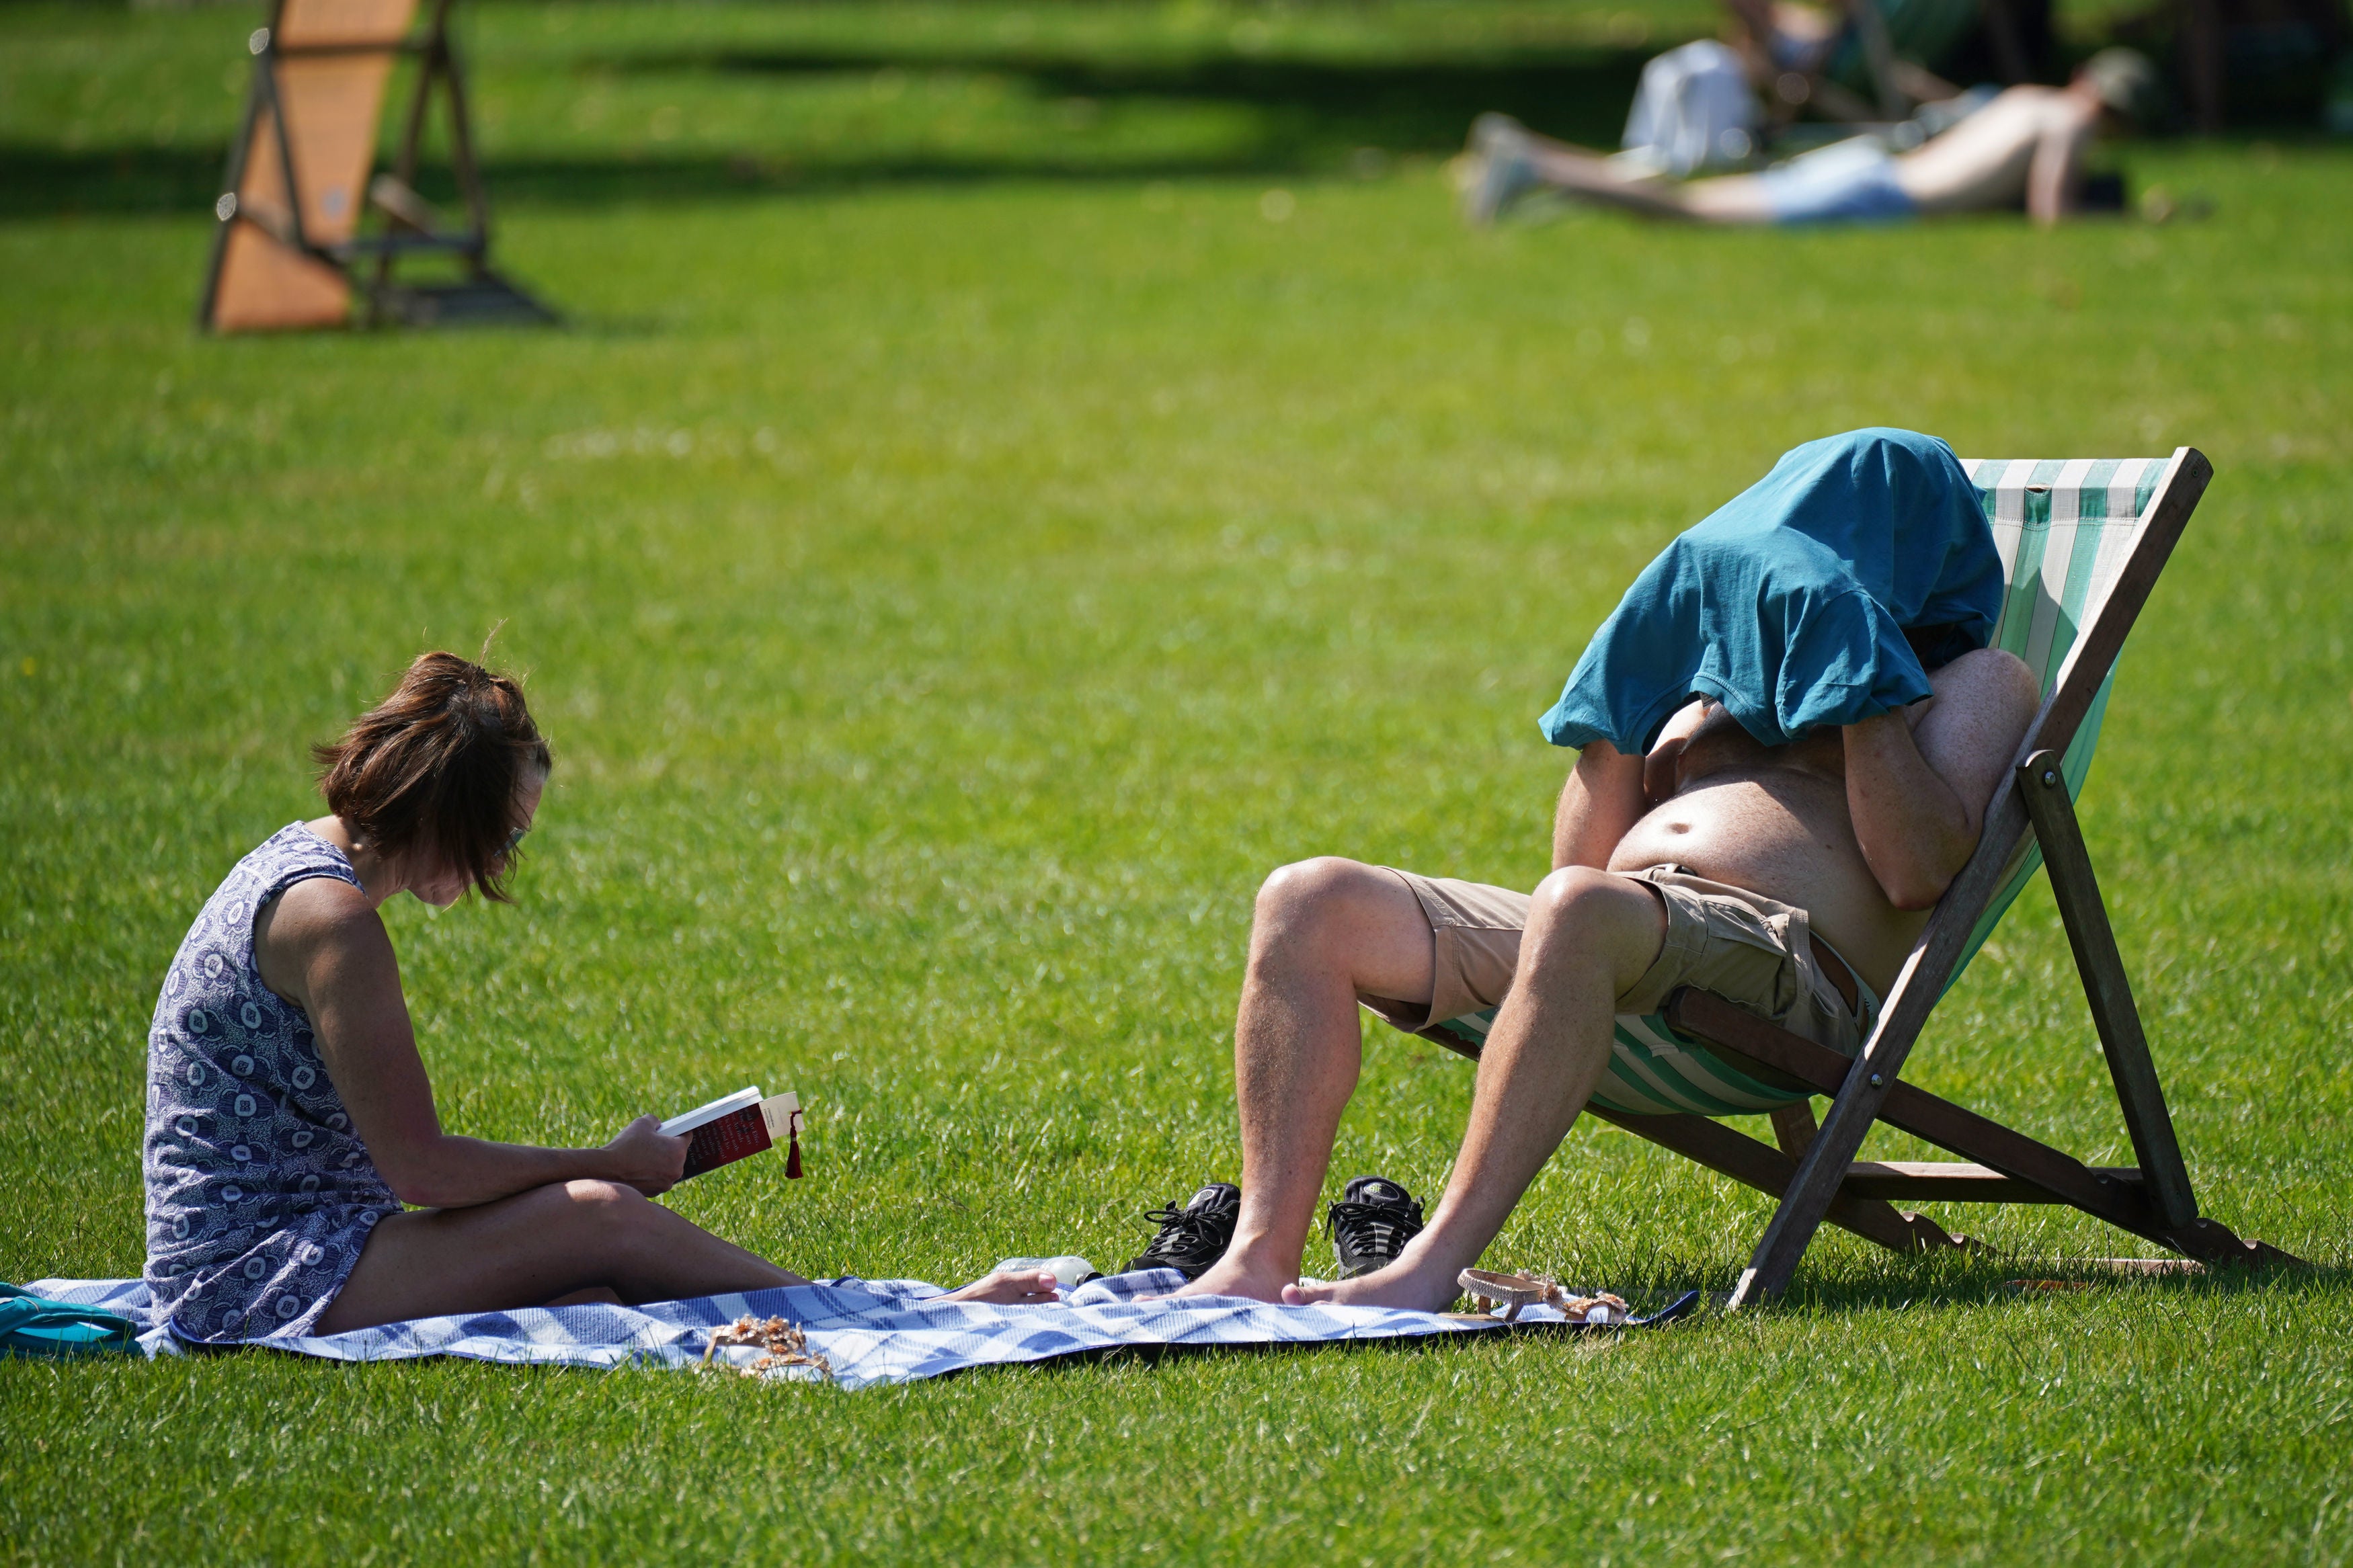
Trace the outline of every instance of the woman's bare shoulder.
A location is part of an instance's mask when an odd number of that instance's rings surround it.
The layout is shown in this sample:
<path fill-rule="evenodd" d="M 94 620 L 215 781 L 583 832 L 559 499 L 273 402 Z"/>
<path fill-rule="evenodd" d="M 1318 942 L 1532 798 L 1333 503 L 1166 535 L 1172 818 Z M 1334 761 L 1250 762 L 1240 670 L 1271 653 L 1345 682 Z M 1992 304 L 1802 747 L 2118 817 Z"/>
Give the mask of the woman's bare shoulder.
<path fill-rule="evenodd" d="M 382 933 L 383 923 L 361 889 L 351 883 L 330 875 L 306 878 L 289 886 L 257 914 L 255 925 L 257 942 L 282 948 Z"/>

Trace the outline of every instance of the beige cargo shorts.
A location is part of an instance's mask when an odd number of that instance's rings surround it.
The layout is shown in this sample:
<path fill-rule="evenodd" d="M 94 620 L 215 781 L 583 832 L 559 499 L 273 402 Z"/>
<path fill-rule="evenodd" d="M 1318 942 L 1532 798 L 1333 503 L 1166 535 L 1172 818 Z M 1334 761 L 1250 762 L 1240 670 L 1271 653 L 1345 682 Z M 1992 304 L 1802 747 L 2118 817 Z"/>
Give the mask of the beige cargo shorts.
<path fill-rule="evenodd" d="M 1805 1096 L 1760 1083 L 1699 1044 L 1672 1034 L 1657 1016 L 1676 988 L 1688 985 L 1720 995 L 1757 1016 L 1850 1057 L 1858 1053 L 1878 1010 L 1879 999 L 1844 961 L 1811 932 L 1806 911 L 1667 865 L 1613 874 L 1649 887 L 1663 904 L 1668 924 L 1661 950 L 1651 966 L 1616 1003 L 1619 1020 L 1610 1068 L 1594 1099 L 1600 1104 L 1634 1114 L 1682 1111 L 1717 1115 L 1767 1110 Z M 1431 928 L 1435 963 L 1433 994 L 1427 1006 L 1362 994 L 1360 1004 L 1392 1026 L 1473 1056 L 1513 984 L 1530 897 L 1508 889 L 1388 868 L 1413 891 Z M 1857 994 L 1852 1007 L 1817 956 L 1818 950 L 1844 970 Z"/>

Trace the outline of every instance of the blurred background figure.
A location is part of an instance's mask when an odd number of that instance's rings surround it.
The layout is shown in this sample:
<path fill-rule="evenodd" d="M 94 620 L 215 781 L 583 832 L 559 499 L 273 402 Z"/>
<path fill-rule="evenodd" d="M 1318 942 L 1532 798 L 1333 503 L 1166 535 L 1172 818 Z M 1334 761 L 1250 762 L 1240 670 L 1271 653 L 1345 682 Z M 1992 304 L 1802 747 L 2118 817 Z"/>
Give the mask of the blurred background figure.
<path fill-rule="evenodd" d="M 1726 40 L 1693 40 L 1648 62 L 1622 138 L 1621 174 L 1689 175 L 1749 167 L 1759 153 L 1797 152 L 1840 139 L 1840 126 L 1897 125 L 1924 105 L 1953 105 L 1967 95 L 1940 71 L 2015 86 L 2033 80 L 2052 41 L 2048 0 L 1845 0 L 1832 8 L 1785 0 L 1727 0 Z M 1832 124 L 1796 124 L 1801 110 Z M 1958 114 L 1948 113 L 1927 129 L 1939 129 Z"/>
<path fill-rule="evenodd" d="M 1851 122 L 1902 120 L 1915 105 L 1949 100 L 1959 92 L 1957 80 L 1989 80 L 2017 86 L 2035 79 L 2051 48 L 2050 0 L 1841 0 L 1829 6 L 1789 0 L 1726 0 L 1734 42 L 1775 123 L 1786 123 L 1805 108 L 1828 120 Z"/>
<path fill-rule="evenodd" d="M 1484 225 L 1529 193 L 1544 189 L 1651 216 L 1725 224 L 1797 224 L 1838 221 L 1885 221 L 1941 213 L 1996 210 L 2021 205 L 2040 223 L 2053 223 L 2081 206 L 2084 155 L 2096 135 L 2145 126 L 2163 113 L 2165 91 L 2152 64 L 2135 51 L 2113 47 L 2092 58 L 2063 89 L 2031 85 L 2004 89 L 1909 151 L 1894 152 L 1882 135 L 1858 135 L 1754 174 L 1722 175 L 1677 184 L 1637 164 L 1543 138 L 1502 115 L 1484 115 L 1476 122 L 1461 174 L 1463 214 L 1473 226 Z"/>

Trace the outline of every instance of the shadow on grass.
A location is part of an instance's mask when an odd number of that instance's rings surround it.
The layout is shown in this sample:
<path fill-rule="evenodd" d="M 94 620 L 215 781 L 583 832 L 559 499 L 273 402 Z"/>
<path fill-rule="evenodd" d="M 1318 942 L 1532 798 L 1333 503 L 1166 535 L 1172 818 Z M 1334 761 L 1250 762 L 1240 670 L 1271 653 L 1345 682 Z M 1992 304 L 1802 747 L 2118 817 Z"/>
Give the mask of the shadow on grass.
<path fill-rule="evenodd" d="M 808 165 L 786 154 L 739 153 L 727 154 L 654 154 L 605 158 L 505 159 L 485 163 L 483 174 L 494 208 L 514 204 L 564 206 L 703 203 L 716 199 L 893 186 L 966 187 L 1003 181 L 1103 183 L 1303 173 L 1313 167 L 1308 161 L 1247 153 L 1215 158 L 1089 162 L 1075 158 L 879 158 Z M 53 216 L 149 214 L 195 215 L 209 211 L 222 189 L 227 150 L 126 150 L 112 152 L 67 152 L 37 145 L 0 143 L 0 221 Z M 446 168 L 427 167 L 416 184 L 433 201 L 454 204 L 456 187 Z"/>
<path fill-rule="evenodd" d="M 1460 147 L 1475 115 L 1495 109 L 1575 141 L 1615 144 L 1646 50 L 1578 52 L 1533 59 L 1440 64 L 1271 61 L 1227 57 L 1147 64 L 1027 59 L 736 52 L 630 57 L 586 63 L 586 75 L 676 74 L 779 78 L 868 77 L 881 69 L 976 69 L 1012 79 L 1042 101 L 1032 150 L 965 156 L 776 147 L 712 153 L 601 152 L 574 156 L 490 157 L 484 171 L 494 202 L 569 205 L 669 203 L 883 185 L 956 185 L 1004 180 L 1089 182 L 1297 174 L 1340 169 L 1359 147 L 1392 153 L 1448 153 Z M 219 195 L 227 147 L 78 149 L 21 142 L 0 146 L 0 220 L 76 214 L 201 213 Z M 1163 157 L 1100 153 L 1047 123 L 1055 108 L 1077 100 L 1096 104 L 1242 104 L 1257 110 L 1251 132 L 1215 153 Z M 429 171 L 420 182 L 429 195 L 448 195 L 448 181 Z"/>
<path fill-rule="evenodd" d="M 2147 1298 L 2218 1299 L 2259 1294 L 2341 1292 L 2353 1282 L 2353 1268 L 2329 1265 L 2262 1269 L 2226 1268 L 2203 1272 L 2126 1273 L 2105 1268 L 2097 1259 L 2005 1257 L 1996 1254 L 1965 1258 L 1930 1257 L 1803 1272 L 1781 1301 L 1766 1310 L 1841 1313 L 1924 1307 L 2026 1305 L 2037 1301 L 2091 1299 L 2125 1292 Z"/>
<path fill-rule="evenodd" d="M 1396 151 L 1450 152 L 1461 145 L 1471 121 L 1482 111 L 1499 110 L 1571 141 L 1615 146 L 1643 65 L 1655 49 L 1645 48 L 1531 52 L 1517 57 L 1441 62 L 1280 60 L 1222 55 L 1151 63 L 986 56 L 955 58 L 740 50 L 627 57 L 595 67 L 617 75 L 681 71 L 777 77 L 867 76 L 888 69 L 965 69 L 1011 79 L 1039 99 L 1099 104 L 1191 102 L 1244 106 L 1259 110 L 1268 127 L 1264 157 L 1294 161 L 1334 149 L 1367 145 Z"/>

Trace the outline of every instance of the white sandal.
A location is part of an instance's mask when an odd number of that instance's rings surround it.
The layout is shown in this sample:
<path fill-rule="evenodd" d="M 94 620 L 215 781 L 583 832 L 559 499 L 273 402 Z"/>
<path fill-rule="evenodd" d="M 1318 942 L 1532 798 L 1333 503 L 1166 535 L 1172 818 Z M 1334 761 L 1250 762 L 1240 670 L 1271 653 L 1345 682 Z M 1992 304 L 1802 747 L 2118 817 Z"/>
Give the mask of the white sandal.
<path fill-rule="evenodd" d="M 1630 1320 L 1630 1309 L 1622 1299 L 1606 1291 L 1590 1296 L 1574 1296 L 1551 1279 L 1467 1268 L 1459 1275 L 1458 1286 L 1476 1302 L 1485 1303 L 1488 1311 L 1500 1308 L 1502 1321 L 1515 1322 L 1525 1307 L 1547 1304 L 1558 1308 L 1571 1323 L 1621 1327 Z"/>

